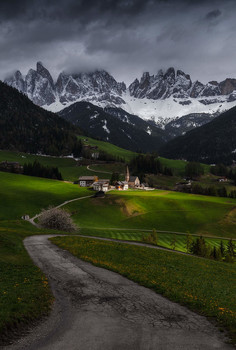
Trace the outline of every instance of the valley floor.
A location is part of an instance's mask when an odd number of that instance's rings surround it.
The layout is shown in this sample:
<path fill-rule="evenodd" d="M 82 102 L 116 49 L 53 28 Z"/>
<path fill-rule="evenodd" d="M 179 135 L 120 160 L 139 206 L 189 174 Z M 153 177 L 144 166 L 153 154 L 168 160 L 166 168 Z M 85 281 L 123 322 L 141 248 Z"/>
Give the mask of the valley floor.
<path fill-rule="evenodd" d="M 48 313 L 53 302 L 46 278 L 34 265 L 23 246 L 23 239 L 34 234 L 51 234 L 51 232 L 34 227 L 28 222 L 21 220 L 22 215 L 33 217 L 49 205 L 59 206 L 66 201 L 65 209 L 71 212 L 73 218 L 80 228 L 80 233 L 85 235 L 142 241 L 141 227 L 143 233 L 154 228 L 158 231 L 160 245 L 169 248 L 172 234 L 163 231 L 175 231 L 209 235 L 213 245 L 219 246 L 216 236 L 231 237 L 235 238 L 235 199 L 200 196 L 167 191 L 155 191 L 151 193 L 143 191 L 109 192 L 105 198 L 88 198 L 94 193 L 85 188 L 80 188 L 76 185 L 53 180 L 7 173 L 0 173 L 1 182 L 0 223 L 0 278 L 1 282 L 0 301 L 0 322 L 1 340 L 10 336 Z M 169 314 L 164 311 L 154 315 L 150 310 L 157 303 L 164 299 L 150 290 L 145 292 L 155 303 L 143 300 L 141 295 L 145 289 L 134 284 L 139 292 L 132 297 L 133 287 L 123 296 L 123 285 L 134 285 L 130 281 L 110 272 L 90 267 L 76 258 L 72 258 L 68 253 L 52 246 L 43 238 L 39 245 L 35 244 L 38 238 L 27 238 L 27 249 L 36 253 L 35 262 L 48 275 L 50 284 L 58 300 L 53 312 L 56 316 L 55 323 L 45 323 L 45 335 L 39 332 L 35 339 L 36 343 L 41 338 L 45 340 L 52 325 L 52 334 L 66 334 L 68 344 L 70 331 L 77 332 L 77 337 L 89 344 L 92 340 L 86 337 L 90 329 L 93 338 L 99 341 L 101 334 L 105 337 L 111 326 L 111 334 L 124 334 L 124 339 L 132 340 L 137 348 L 139 338 L 141 349 L 145 349 L 141 341 L 140 333 L 148 344 L 161 344 L 174 336 L 182 341 L 178 334 L 186 334 L 186 338 L 190 342 L 189 334 L 198 334 L 195 348 L 211 349 L 213 344 L 220 349 L 224 349 L 223 338 L 214 330 L 207 344 L 206 337 L 210 335 L 200 326 L 187 329 L 187 321 L 191 324 L 191 316 L 180 320 L 185 324 L 178 329 L 179 320 L 174 311 Z M 200 261 L 204 260 L 165 251 L 164 255 L 172 254 L 176 259 L 169 267 L 168 275 L 148 276 L 145 286 L 150 288 L 174 301 L 181 303 L 180 299 L 172 299 L 161 290 L 156 289 L 158 278 L 162 276 L 164 285 L 168 287 L 168 283 L 181 288 L 180 297 L 186 297 L 186 283 L 192 287 L 197 282 L 196 291 L 202 290 L 199 286 L 205 285 L 204 290 L 210 299 L 206 304 L 212 306 L 211 301 L 216 295 L 217 310 L 210 314 L 204 309 L 205 304 L 199 304 L 198 310 L 208 316 L 219 317 L 221 325 L 235 333 L 235 305 L 233 299 L 235 292 L 235 265 L 208 260 L 205 266 L 193 263 L 194 273 L 189 267 L 189 260 Z M 129 259 L 127 267 L 135 267 L 134 274 L 147 264 L 137 255 L 132 258 L 129 251 L 127 255 Z M 186 251 L 185 235 L 176 235 L 176 250 Z M 94 262 L 99 251 L 95 255 L 91 249 L 82 259 Z M 183 257 L 187 259 L 180 269 L 179 279 L 176 280 L 176 267 Z M 118 261 L 124 261 L 125 244 L 121 244 L 122 248 Z M 69 313 L 60 318 L 60 311 L 68 307 Z M 98 311 L 98 319 L 91 319 L 92 310 Z M 144 317 L 146 310 L 148 321 L 143 324 L 139 318 Z M 99 295 L 98 286 L 104 291 L 109 287 L 104 295 Z M 154 261 L 154 267 L 150 271 L 157 271 L 158 262 Z M 113 299 L 109 288 L 118 293 Z M 109 343 L 104 345 L 101 339 L 101 348 L 109 348 Z M 111 323 L 112 315 L 119 322 Z M 126 306 L 120 309 L 115 308 L 117 304 Z M 80 307 L 83 314 L 75 315 Z M 76 330 L 77 321 L 82 333 Z M 172 311 L 172 303 L 165 301 Z M 133 328 L 136 319 L 138 331 Z M 97 328 L 99 323 L 103 325 L 102 330 Z M 190 299 L 188 307 L 196 300 Z M 38 349 L 33 342 L 31 349 Z M 113 284 L 113 278 L 121 282 Z M 194 348 L 187 343 L 186 349 Z M 106 250 L 104 258 L 110 257 Z M 143 248 L 150 252 L 155 249 Z M 114 245 L 112 252 L 118 251 Z M 199 318 L 204 324 L 207 320 Z M 187 316 L 192 313 L 186 310 Z M 128 326 L 123 327 L 121 321 Z M 216 273 L 214 279 L 211 273 Z M 176 310 L 182 310 L 179 305 Z M 28 349 L 23 346 L 18 349 Z M 163 259 L 166 267 L 167 260 Z M 114 271 L 122 274 L 121 270 Z M 32 334 L 38 333 L 36 329 Z M 131 333 L 126 333 L 129 328 Z"/>

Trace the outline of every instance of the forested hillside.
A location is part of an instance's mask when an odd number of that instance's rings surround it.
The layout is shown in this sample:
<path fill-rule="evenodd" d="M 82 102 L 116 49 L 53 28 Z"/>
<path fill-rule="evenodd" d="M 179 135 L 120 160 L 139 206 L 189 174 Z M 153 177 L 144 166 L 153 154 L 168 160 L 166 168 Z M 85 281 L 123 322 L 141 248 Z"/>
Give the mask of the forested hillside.
<path fill-rule="evenodd" d="M 55 114 L 47 111 L 35 105 L 24 95 L 14 88 L 8 86 L 0 81 L 0 148 L 2 149 L 15 150 L 32 153 L 38 153 L 54 155 L 67 155 L 73 153 L 77 154 L 80 153 L 81 147 L 81 142 L 77 140 L 76 135 L 79 131 L 78 127 L 73 126 Z"/>
<path fill-rule="evenodd" d="M 168 158 L 186 159 L 190 161 L 198 161 L 206 163 L 218 163 L 231 164 L 236 158 L 236 107 L 234 107 L 217 117 L 211 122 L 196 129 L 190 131 L 182 136 L 172 140 L 163 147 L 160 154 Z"/>

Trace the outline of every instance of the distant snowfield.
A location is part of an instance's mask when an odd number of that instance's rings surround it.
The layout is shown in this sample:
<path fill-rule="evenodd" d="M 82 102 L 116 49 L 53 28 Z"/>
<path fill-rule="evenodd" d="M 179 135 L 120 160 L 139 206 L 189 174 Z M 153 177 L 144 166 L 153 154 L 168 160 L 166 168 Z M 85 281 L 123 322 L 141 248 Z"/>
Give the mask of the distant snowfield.
<path fill-rule="evenodd" d="M 125 100 L 126 104 L 122 104 L 121 107 L 129 113 L 137 115 L 143 119 L 148 120 L 152 119 L 159 124 L 166 125 L 169 121 L 177 119 L 185 115 L 192 113 L 207 113 L 212 114 L 216 112 L 222 112 L 236 106 L 236 101 L 230 102 L 221 102 L 205 105 L 197 99 L 190 98 L 186 99 L 175 99 L 172 97 L 162 100 L 153 100 L 145 98 L 141 99 L 134 98 L 128 95 L 121 96 Z M 178 102 L 185 102 L 187 101 L 191 101 L 191 104 L 183 105 Z M 204 98 L 200 98 L 201 101 Z M 210 100 L 209 98 L 206 100 Z"/>
<path fill-rule="evenodd" d="M 100 96 L 95 96 L 88 98 L 82 98 L 75 101 L 62 104 L 59 100 L 50 105 L 41 106 L 45 109 L 56 113 L 67 107 L 72 106 L 75 102 L 86 101 L 103 108 L 107 106 L 119 107 L 131 114 L 137 115 L 143 119 L 148 120 L 153 119 L 160 127 L 164 127 L 169 122 L 191 113 L 207 113 L 212 114 L 216 112 L 222 112 L 236 106 L 236 101 L 228 102 L 226 100 L 228 96 L 216 96 L 207 98 L 202 97 L 198 99 L 189 98 L 183 99 L 170 97 L 170 98 L 161 100 L 161 99 L 156 100 L 144 98 L 140 99 L 132 97 L 127 91 L 121 97 L 126 103 L 119 105 L 115 105 L 105 101 L 98 101 Z M 219 98 L 219 102 L 206 105 L 198 101 L 200 100 L 207 100 L 209 101 L 214 100 L 218 97 Z M 186 103 L 186 101 L 191 101 L 191 103 L 184 105 L 181 103 Z"/>

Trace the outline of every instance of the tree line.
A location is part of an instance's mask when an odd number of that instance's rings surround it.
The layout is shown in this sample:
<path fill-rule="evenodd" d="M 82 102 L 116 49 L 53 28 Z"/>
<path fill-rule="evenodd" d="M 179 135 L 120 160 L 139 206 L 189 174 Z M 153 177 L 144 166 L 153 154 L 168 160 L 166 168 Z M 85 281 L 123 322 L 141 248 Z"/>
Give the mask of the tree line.
<path fill-rule="evenodd" d="M 228 240 L 227 244 L 225 246 L 222 239 L 218 248 L 216 246 L 212 247 L 208 244 L 205 239 L 201 236 L 195 239 L 191 234 L 187 234 L 185 244 L 186 252 L 195 255 L 219 261 L 223 261 L 233 263 L 236 257 L 236 248 L 235 244 L 232 239 Z M 159 241 L 159 237 L 155 228 L 148 234 L 142 234 L 142 241 L 146 243 L 154 245 L 158 245 Z M 176 233 L 171 235 L 170 248 L 176 250 L 177 241 L 177 237 Z"/>
<path fill-rule="evenodd" d="M 226 165 L 222 164 L 218 164 L 214 166 L 211 166 L 210 168 L 210 172 L 215 175 L 225 177 L 233 181 L 233 182 L 236 187 L 236 170 L 231 167 L 227 167 Z"/>
<path fill-rule="evenodd" d="M 23 167 L 23 174 L 26 175 L 52 179 L 63 180 L 62 176 L 57 167 L 45 166 L 40 163 L 36 160 L 32 163 L 25 163 Z"/>
<path fill-rule="evenodd" d="M 215 245 L 212 249 L 206 241 L 202 236 L 191 242 L 192 238 L 192 236 L 191 235 L 187 235 L 188 247 L 187 251 L 192 254 L 197 255 L 203 257 L 209 258 L 220 261 L 223 260 L 227 262 L 231 262 L 233 263 L 236 256 L 235 248 L 235 244 L 231 238 L 227 243 L 226 248 L 222 241 L 221 240 L 220 245 L 217 249 Z"/>
<path fill-rule="evenodd" d="M 134 174 L 138 176 L 141 182 L 144 181 L 145 175 L 146 174 L 162 174 L 170 176 L 173 176 L 173 172 L 172 169 L 162 165 L 160 161 L 155 154 L 148 154 L 142 155 L 144 154 L 139 154 L 130 161 L 129 166 L 131 170 L 132 174 Z"/>

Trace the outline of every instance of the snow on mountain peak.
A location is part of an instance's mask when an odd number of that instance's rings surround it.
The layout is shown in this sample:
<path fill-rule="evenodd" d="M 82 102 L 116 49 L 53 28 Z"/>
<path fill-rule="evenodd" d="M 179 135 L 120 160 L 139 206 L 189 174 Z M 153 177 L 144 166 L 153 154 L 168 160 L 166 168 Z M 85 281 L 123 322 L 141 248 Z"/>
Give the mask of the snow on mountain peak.
<path fill-rule="evenodd" d="M 214 81 L 204 84 L 198 81 L 192 82 L 190 75 L 185 73 L 181 70 L 175 70 L 172 66 L 165 71 L 160 69 L 156 75 L 152 75 L 148 72 L 144 72 L 140 78 L 136 78 L 127 89 L 125 82 L 117 82 L 114 77 L 104 70 L 97 70 L 87 73 L 68 74 L 64 72 L 60 73 L 55 84 L 50 73 L 44 66 L 42 62 L 37 62 L 35 71 L 31 68 L 24 79 L 20 71 L 16 71 L 12 76 L 5 80 L 7 84 L 16 88 L 25 94 L 35 103 L 49 110 L 56 112 L 72 104 L 77 101 L 87 101 L 104 108 L 108 106 L 122 108 L 128 112 L 139 116 L 145 119 L 152 119 L 156 121 L 161 125 L 165 125 L 169 121 L 191 113 L 213 113 L 230 108 L 236 104 L 236 79 L 228 78 L 221 82 Z"/>

